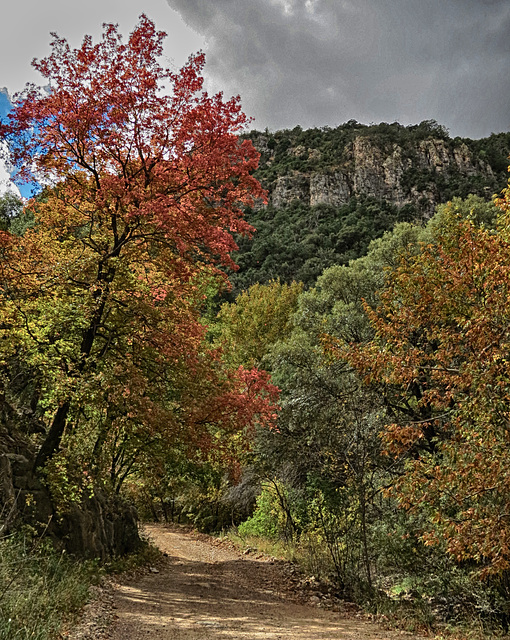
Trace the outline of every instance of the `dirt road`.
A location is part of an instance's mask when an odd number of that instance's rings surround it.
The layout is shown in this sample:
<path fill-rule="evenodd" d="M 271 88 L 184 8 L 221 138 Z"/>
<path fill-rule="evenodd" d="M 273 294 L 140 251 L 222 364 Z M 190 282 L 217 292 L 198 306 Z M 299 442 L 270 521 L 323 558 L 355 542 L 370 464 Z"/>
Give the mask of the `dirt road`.
<path fill-rule="evenodd" d="M 157 545 L 167 556 L 157 568 L 117 588 L 111 596 L 115 621 L 104 636 L 116 640 L 229 640 L 392 640 L 403 637 L 402 632 L 389 632 L 362 620 L 318 608 L 316 604 L 299 604 L 289 589 L 289 579 L 282 570 L 281 564 L 252 554 L 244 555 L 207 537 L 153 525 L 147 527 L 147 531 Z"/>

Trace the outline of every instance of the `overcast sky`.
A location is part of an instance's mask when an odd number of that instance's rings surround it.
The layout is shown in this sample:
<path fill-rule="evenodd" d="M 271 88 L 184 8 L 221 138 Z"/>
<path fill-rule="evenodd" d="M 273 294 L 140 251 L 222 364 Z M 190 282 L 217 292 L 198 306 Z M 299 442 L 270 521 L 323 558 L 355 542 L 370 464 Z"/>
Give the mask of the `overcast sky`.
<path fill-rule="evenodd" d="M 448 128 L 452 136 L 480 137 L 510 129 L 510 0 L 86 0 L 17 0 L 3 7 L 0 34 L 0 87 L 5 86 L 12 92 L 21 89 L 26 81 L 40 81 L 29 65 L 33 57 L 44 57 L 49 51 L 50 30 L 68 38 L 73 46 L 78 46 L 85 32 L 98 38 L 103 22 L 119 22 L 122 33 L 129 34 L 142 11 L 155 21 L 158 28 L 168 32 L 166 54 L 172 63 L 181 66 L 189 54 L 202 48 L 207 55 L 206 76 L 210 90 L 222 89 L 228 96 L 240 93 L 245 112 L 255 118 L 253 128 L 268 129 L 338 125 L 352 118 L 364 123 L 398 121 L 405 125 L 433 118 Z"/>

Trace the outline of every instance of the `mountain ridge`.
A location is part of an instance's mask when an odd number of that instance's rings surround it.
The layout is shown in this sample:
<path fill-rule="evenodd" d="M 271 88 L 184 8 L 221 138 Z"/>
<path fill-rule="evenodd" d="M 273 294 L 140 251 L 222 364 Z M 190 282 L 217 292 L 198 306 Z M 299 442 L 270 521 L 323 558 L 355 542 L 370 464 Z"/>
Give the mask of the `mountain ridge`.
<path fill-rule="evenodd" d="M 300 127 L 276 132 L 252 131 L 246 135 L 261 154 L 259 166 L 255 174 L 268 193 L 268 204 L 259 203 L 246 211 L 246 218 L 257 230 L 252 239 L 237 237 L 239 251 L 233 256 L 240 270 L 228 274 L 233 286 L 230 299 L 256 282 L 264 283 L 278 279 L 282 282 L 300 281 L 311 287 L 324 269 L 335 264 L 342 265 L 365 254 L 371 241 L 392 229 L 397 222 L 424 222 L 432 216 L 437 206 L 455 198 L 466 198 L 470 193 L 487 202 L 507 185 L 510 133 L 495 134 L 478 140 L 450 137 L 446 129 L 434 121 L 424 121 L 418 125 L 404 126 L 398 123 L 370 125 L 350 121 L 338 127 L 304 130 Z"/>
<path fill-rule="evenodd" d="M 320 203 L 336 206 L 346 205 L 352 197 L 368 197 L 391 202 L 400 208 L 412 204 L 425 219 L 432 215 L 436 206 L 454 197 L 465 197 L 469 192 L 484 197 L 504 187 L 508 155 L 510 151 L 510 133 L 497 134 L 475 141 L 464 138 L 450 138 L 445 128 L 433 121 L 424 121 L 418 125 L 404 126 L 398 123 L 371 125 L 361 125 L 353 120 L 334 129 L 328 128 L 303 130 L 299 127 L 274 133 L 252 131 L 247 135 L 261 154 L 257 176 L 269 193 L 269 203 L 276 208 L 287 206 L 294 198 L 312 207 Z"/>

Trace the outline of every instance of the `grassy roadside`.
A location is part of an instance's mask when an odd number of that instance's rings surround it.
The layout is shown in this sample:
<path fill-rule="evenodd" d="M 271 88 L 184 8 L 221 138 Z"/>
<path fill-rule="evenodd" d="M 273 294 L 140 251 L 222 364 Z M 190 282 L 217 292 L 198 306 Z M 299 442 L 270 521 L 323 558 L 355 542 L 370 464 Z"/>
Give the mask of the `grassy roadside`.
<path fill-rule="evenodd" d="M 120 573 L 133 570 L 154 560 L 160 553 L 146 542 L 138 553 L 104 564 L 94 561 L 77 560 L 64 553 L 56 551 L 48 540 L 33 540 L 21 534 L 0 539 L 0 640 L 54 640 L 61 637 L 62 631 L 76 620 L 88 599 L 90 587 L 99 583 L 102 577 L 109 573 Z"/>

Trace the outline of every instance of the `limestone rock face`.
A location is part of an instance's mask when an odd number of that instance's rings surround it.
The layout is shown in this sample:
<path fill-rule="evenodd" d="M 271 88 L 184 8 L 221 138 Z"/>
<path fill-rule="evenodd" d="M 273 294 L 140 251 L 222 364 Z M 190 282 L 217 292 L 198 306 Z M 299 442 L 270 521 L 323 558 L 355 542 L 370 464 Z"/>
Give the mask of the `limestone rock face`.
<path fill-rule="evenodd" d="M 326 168 L 307 171 L 292 169 L 284 175 L 278 175 L 271 183 L 265 185 L 269 192 L 269 203 L 278 209 L 297 199 L 310 206 L 325 204 L 336 206 L 344 205 L 353 197 L 366 196 L 389 201 L 400 207 L 409 204 L 417 205 L 425 217 L 432 214 L 437 204 L 446 200 L 436 187 L 437 176 L 441 176 L 445 185 L 456 175 L 471 176 L 479 175 L 485 181 L 493 179 L 494 174 L 489 164 L 473 157 L 468 147 L 462 142 L 431 138 L 418 141 L 411 147 L 404 149 L 396 143 L 388 144 L 379 143 L 365 135 L 358 135 L 337 154 L 339 160 Z M 321 162 L 321 152 L 316 149 L 307 149 L 301 145 L 287 150 L 287 157 Z M 263 135 L 256 139 L 256 146 L 266 154 L 265 166 L 271 166 L 275 160 Z"/>
<path fill-rule="evenodd" d="M 357 137 L 353 143 L 352 152 L 353 165 L 352 178 L 354 195 L 369 195 L 381 199 L 391 199 L 393 190 L 391 186 L 397 183 L 391 156 L 385 158 L 381 149 L 373 144 L 368 138 L 362 137 Z"/>
<path fill-rule="evenodd" d="M 297 199 L 310 202 L 310 176 L 305 174 L 296 173 L 292 175 L 278 177 L 271 195 L 271 203 L 277 208 L 284 206 L 293 200 Z"/>
<path fill-rule="evenodd" d="M 131 552 L 137 549 L 140 544 L 140 539 L 138 534 L 136 510 L 126 502 L 115 496 L 108 495 L 100 490 L 96 489 L 93 496 L 85 498 L 62 517 L 59 526 L 59 539 L 65 540 L 66 548 L 68 552 L 78 556 L 106 558 Z"/>
<path fill-rule="evenodd" d="M 352 184 L 350 184 L 348 175 L 337 170 L 336 172 L 328 173 L 315 172 L 310 175 L 309 202 L 311 206 L 319 204 L 327 204 L 335 206 L 340 206 L 349 201 L 353 191 Z"/>

